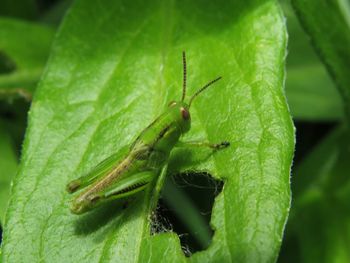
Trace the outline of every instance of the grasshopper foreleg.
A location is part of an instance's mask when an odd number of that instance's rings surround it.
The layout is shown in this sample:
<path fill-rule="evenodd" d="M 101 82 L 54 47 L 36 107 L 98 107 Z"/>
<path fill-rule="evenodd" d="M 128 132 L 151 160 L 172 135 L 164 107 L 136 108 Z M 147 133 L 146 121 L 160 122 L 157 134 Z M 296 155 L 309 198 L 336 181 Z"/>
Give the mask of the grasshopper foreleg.
<path fill-rule="evenodd" d="M 231 144 L 227 141 L 224 141 L 220 143 L 212 143 L 204 141 L 186 141 L 188 142 L 179 141 L 176 145 L 176 147 L 208 147 L 212 149 L 217 150 L 223 149 L 229 146 Z"/>

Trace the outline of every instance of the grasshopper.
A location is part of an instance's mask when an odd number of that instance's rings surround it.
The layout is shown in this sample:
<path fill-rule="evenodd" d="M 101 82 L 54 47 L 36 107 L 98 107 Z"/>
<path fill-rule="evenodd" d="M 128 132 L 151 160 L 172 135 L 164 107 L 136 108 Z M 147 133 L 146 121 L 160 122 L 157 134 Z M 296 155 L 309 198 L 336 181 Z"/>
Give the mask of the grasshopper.
<path fill-rule="evenodd" d="M 89 211 L 107 201 L 118 199 L 130 196 L 146 188 L 151 182 L 157 178 L 163 168 L 167 163 L 171 152 L 174 147 L 199 146 L 209 147 L 215 150 L 226 148 L 230 143 L 225 141 L 217 144 L 206 142 L 183 142 L 179 141 L 180 137 L 189 131 L 191 126 L 190 108 L 194 99 L 202 92 L 214 83 L 221 79 L 221 77 L 216 78 L 208 83 L 192 95 L 188 103 L 185 102 L 186 92 L 186 57 L 184 51 L 182 55 L 183 61 L 183 80 L 182 99 L 179 101 L 174 101 L 170 102 L 167 109 L 147 127 L 143 130 L 130 147 L 123 149 L 104 160 L 88 173 L 84 176 L 70 182 L 67 186 L 67 192 L 72 193 L 82 190 L 72 201 L 70 209 L 73 214 L 81 214 Z"/>

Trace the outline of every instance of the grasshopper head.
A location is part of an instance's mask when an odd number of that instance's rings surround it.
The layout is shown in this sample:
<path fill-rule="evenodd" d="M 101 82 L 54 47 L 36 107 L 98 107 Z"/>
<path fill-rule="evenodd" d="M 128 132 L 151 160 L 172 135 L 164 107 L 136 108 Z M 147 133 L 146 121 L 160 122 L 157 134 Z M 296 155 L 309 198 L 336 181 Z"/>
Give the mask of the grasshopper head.
<path fill-rule="evenodd" d="M 188 103 L 185 103 L 186 93 L 186 82 L 187 74 L 186 59 L 185 52 L 183 52 L 183 84 L 182 97 L 181 101 L 173 101 L 169 103 L 169 108 L 173 108 L 174 111 L 173 116 L 177 121 L 181 128 L 182 132 L 183 133 L 187 132 L 190 128 L 191 122 L 190 112 L 189 110 L 194 99 L 201 93 L 214 83 L 221 79 L 221 77 L 219 77 L 211 81 L 195 92 L 190 99 Z"/>
<path fill-rule="evenodd" d="M 182 133 L 185 133 L 189 131 L 191 126 L 191 118 L 190 114 L 189 107 L 187 104 L 182 101 L 173 101 L 169 103 L 169 107 L 172 111 L 172 113 L 173 117 L 181 128 Z"/>

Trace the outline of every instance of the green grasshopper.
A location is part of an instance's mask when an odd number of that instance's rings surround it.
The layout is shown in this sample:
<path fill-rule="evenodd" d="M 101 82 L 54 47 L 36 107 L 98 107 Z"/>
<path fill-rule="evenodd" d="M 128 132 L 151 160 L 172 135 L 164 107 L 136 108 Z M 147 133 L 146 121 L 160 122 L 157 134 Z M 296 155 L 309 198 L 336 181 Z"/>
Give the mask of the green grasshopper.
<path fill-rule="evenodd" d="M 191 125 L 190 108 L 193 101 L 198 95 L 214 83 L 221 79 L 221 77 L 216 78 L 208 83 L 196 92 L 190 99 L 188 104 L 184 101 L 186 94 L 186 59 L 185 52 L 183 52 L 183 88 L 181 101 L 174 101 L 170 102 L 167 109 L 147 127 L 145 128 L 128 149 L 126 148 L 111 156 L 106 159 L 99 164 L 86 175 L 70 182 L 67 186 L 67 192 L 73 193 L 79 190 L 84 189 L 81 193 L 76 196 L 73 200 L 70 208 L 72 213 L 77 214 L 81 214 L 93 209 L 103 203 L 114 199 L 118 199 L 130 196 L 146 188 L 151 182 L 157 178 L 163 167 L 167 164 L 170 153 L 174 147 L 197 146 L 202 146 L 209 147 L 215 150 L 225 148 L 230 144 L 226 141 L 216 144 L 205 142 L 180 142 L 179 138 L 190 130 Z"/>

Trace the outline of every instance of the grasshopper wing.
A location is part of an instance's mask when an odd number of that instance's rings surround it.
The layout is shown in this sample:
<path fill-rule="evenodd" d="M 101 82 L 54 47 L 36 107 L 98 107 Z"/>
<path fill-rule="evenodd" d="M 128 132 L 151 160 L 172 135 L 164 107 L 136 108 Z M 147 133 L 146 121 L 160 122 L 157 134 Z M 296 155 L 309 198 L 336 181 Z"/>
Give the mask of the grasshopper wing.
<path fill-rule="evenodd" d="M 116 153 L 108 157 L 101 162 L 99 164 L 86 174 L 79 178 L 72 181 L 68 183 L 66 188 L 69 193 L 73 193 L 91 184 L 103 176 L 116 166 L 127 153 L 128 149 L 128 147 L 124 147 Z"/>

